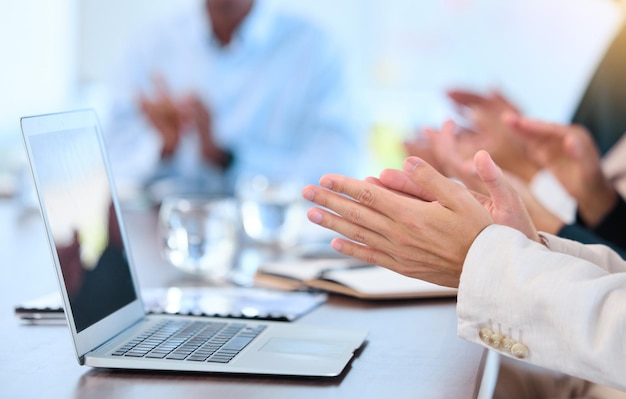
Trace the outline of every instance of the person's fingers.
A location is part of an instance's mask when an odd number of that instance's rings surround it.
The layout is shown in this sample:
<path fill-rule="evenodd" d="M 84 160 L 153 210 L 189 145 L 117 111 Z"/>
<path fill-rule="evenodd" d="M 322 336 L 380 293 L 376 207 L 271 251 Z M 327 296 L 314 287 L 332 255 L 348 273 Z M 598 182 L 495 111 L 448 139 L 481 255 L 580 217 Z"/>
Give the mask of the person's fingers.
<path fill-rule="evenodd" d="M 424 260 L 409 259 L 397 257 L 391 252 L 380 250 L 348 240 L 344 238 L 334 238 L 331 242 L 331 247 L 336 251 L 344 255 L 356 258 L 367 264 L 372 264 L 382 266 L 398 273 L 409 277 L 431 282 L 439 285 L 453 287 L 458 287 L 459 281 L 459 272 L 445 270 L 438 266 L 433 267 L 432 264 L 437 262 L 429 262 L 433 258 L 426 254 L 421 254 Z"/>
<path fill-rule="evenodd" d="M 441 163 L 451 163 L 455 166 L 459 157 L 456 147 L 456 123 L 451 120 L 446 120 L 442 125 L 440 132 L 426 132 L 435 149 L 435 152 Z"/>
<path fill-rule="evenodd" d="M 412 181 L 407 173 L 403 171 L 392 169 L 386 169 L 381 172 L 379 179 L 382 184 L 394 192 L 414 197 L 426 201 L 433 201 L 437 199 L 421 186 Z"/>
<path fill-rule="evenodd" d="M 406 197 L 415 198 L 425 201 L 434 201 L 435 199 L 431 194 L 423 190 L 423 188 L 416 185 L 415 184 L 404 171 L 392 169 L 384 169 L 374 183 L 391 191 L 398 195 Z"/>
<path fill-rule="evenodd" d="M 573 126 L 569 134 L 564 137 L 563 142 L 563 150 L 566 156 L 577 168 L 581 170 L 584 176 L 596 176 L 595 180 L 604 180 L 601 163 L 601 155 L 595 142 L 589 132 L 584 128 L 577 126 Z"/>
<path fill-rule="evenodd" d="M 442 125 L 441 130 L 438 131 L 434 129 L 430 128 L 424 128 L 424 133 L 430 142 L 436 145 L 437 150 L 450 150 L 454 143 L 454 137 L 456 133 L 457 125 L 453 120 L 447 119 Z"/>
<path fill-rule="evenodd" d="M 446 120 L 442 126 L 441 131 L 437 132 L 427 132 L 432 143 L 434 151 L 441 166 L 440 170 L 445 176 L 458 178 L 467 184 L 464 179 L 471 176 L 467 174 L 466 162 L 471 164 L 471 158 L 468 159 L 466 154 L 463 154 L 459 145 L 459 141 L 463 134 L 468 133 L 456 133 L 457 126 L 455 122 L 451 120 Z"/>
<path fill-rule="evenodd" d="M 584 149 L 582 148 L 583 144 L 579 138 L 571 135 L 564 138 L 563 145 L 566 154 L 570 157 L 574 159 L 579 160 L 583 157 Z"/>
<path fill-rule="evenodd" d="M 382 187 L 386 187 L 380 182 L 380 179 L 375 177 L 369 176 L 365 178 L 364 177 L 364 181 L 369 183 L 377 185 Z"/>
<path fill-rule="evenodd" d="M 331 242 L 331 247 L 336 251 L 342 254 L 359 259 L 366 264 L 381 265 L 394 269 L 397 262 L 392 256 L 384 252 L 362 244 L 343 238 L 334 238 Z"/>
<path fill-rule="evenodd" d="M 408 174 L 413 184 L 421 190 L 422 196 L 420 197 L 430 201 L 436 201 L 445 207 L 452 209 L 457 209 L 463 206 L 466 197 L 463 193 L 465 188 L 441 174 L 428 164 L 421 159 L 416 157 L 408 157 L 403 164 L 403 171 Z"/>
<path fill-rule="evenodd" d="M 376 223 L 374 217 L 366 212 L 363 213 L 364 208 L 360 207 L 354 202 L 350 205 L 356 208 L 349 213 L 340 214 L 347 208 L 339 208 L 343 210 L 336 210 L 338 205 L 334 203 L 330 203 L 322 208 L 318 207 L 311 207 L 307 212 L 307 216 L 308 220 L 330 230 L 361 244 L 373 246 L 377 246 L 383 239 L 375 230 L 369 229 L 357 223 L 356 221 L 366 221 L 372 224 Z"/>
<path fill-rule="evenodd" d="M 209 110 L 201 99 L 194 93 L 189 93 L 180 98 L 176 105 L 176 107 L 182 119 L 189 123 L 194 123 L 198 125 L 210 125 L 210 114 Z"/>
<path fill-rule="evenodd" d="M 486 151 L 479 151 L 475 156 L 474 160 L 478 174 L 485 186 L 490 197 L 490 201 L 479 200 L 483 205 L 491 203 L 488 207 L 493 218 L 496 223 L 503 224 L 517 229 L 534 241 L 541 242 L 535 227 L 521 198 L 514 188 L 510 185 L 501 169 L 497 166 Z"/>
<path fill-rule="evenodd" d="M 514 128 L 516 127 L 519 122 L 519 120 L 523 118 L 520 114 L 514 112 L 506 111 L 502 113 L 501 118 L 504 123 L 508 126 Z"/>
<path fill-rule="evenodd" d="M 516 106 L 509 101 L 509 99 L 504 96 L 501 92 L 497 90 L 493 90 L 492 92 L 491 90 L 491 97 L 494 103 L 498 103 L 500 107 L 508 111 L 504 111 L 506 112 L 511 112 L 516 114 L 520 114 Z"/>
<path fill-rule="evenodd" d="M 380 178 L 372 177 L 367 177 L 363 179 L 366 182 L 377 186 L 393 192 L 399 195 L 412 196 L 411 194 L 406 193 L 395 190 L 388 186 L 383 183 Z M 397 170 L 398 174 L 399 174 L 403 173 L 398 171 Z"/>
<path fill-rule="evenodd" d="M 388 224 L 388 212 L 394 208 L 393 199 L 396 195 L 380 186 L 339 175 L 325 175 L 320 180 L 320 187 L 313 185 L 306 186 L 302 192 L 304 198 L 319 205 L 326 209 L 314 208 L 308 209 L 307 216 L 310 221 L 335 231 L 353 240 L 366 244 L 378 243 L 381 239 L 378 231 L 385 234 Z"/>
<path fill-rule="evenodd" d="M 457 104 L 469 107 L 469 106 L 480 105 L 484 104 L 486 101 L 485 97 L 476 93 L 462 90 L 449 90 L 446 95 Z"/>
<path fill-rule="evenodd" d="M 478 174 L 494 203 L 495 204 L 507 204 L 514 199 L 517 201 L 517 196 L 508 184 L 502 171 L 494 162 L 487 151 L 482 150 L 477 152 L 474 158 L 475 167 Z"/>
<path fill-rule="evenodd" d="M 441 134 L 446 136 L 453 137 L 455 133 L 457 126 L 455 122 L 451 119 L 447 119 L 442 125 Z"/>
<path fill-rule="evenodd" d="M 521 116 L 513 113 L 508 112 L 503 115 L 504 122 L 509 126 L 519 135 L 528 139 L 559 139 L 565 136 L 570 128 L 569 126 L 527 118 Z"/>
<path fill-rule="evenodd" d="M 510 125 L 515 133 L 525 141 L 528 146 L 532 148 L 531 155 L 543 167 L 555 166 L 558 160 L 565 160 L 583 169 L 597 168 L 600 156 L 595 143 L 591 135 L 584 127 L 576 125 L 563 125 L 507 115 L 506 120 Z"/>
<path fill-rule="evenodd" d="M 435 129 L 430 127 L 424 127 L 422 130 L 423 135 L 424 133 L 424 142 L 431 144 L 431 136 L 438 134 L 438 130 Z"/>

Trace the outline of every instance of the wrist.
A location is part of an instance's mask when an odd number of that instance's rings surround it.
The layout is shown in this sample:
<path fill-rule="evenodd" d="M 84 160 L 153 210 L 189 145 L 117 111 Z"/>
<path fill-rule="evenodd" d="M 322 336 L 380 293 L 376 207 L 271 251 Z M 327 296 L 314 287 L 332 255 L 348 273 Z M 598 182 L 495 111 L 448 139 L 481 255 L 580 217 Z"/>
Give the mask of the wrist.
<path fill-rule="evenodd" d="M 205 128 L 199 130 L 199 134 L 201 142 L 203 160 L 219 167 L 224 170 L 230 166 L 234 160 L 232 152 L 218 147 L 212 138 L 213 136 L 211 129 L 205 127 Z"/>
<path fill-rule="evenodd" d="M 204 160 L 223 169 L 228 169 L 234 160 L 234 157 L 231 151 L 221 149 L 215 146 L 208 148 L 203 147 L 202 151 L 202 155 Z"/>
<path fill-rule="evenodd" d="M 618 200 L 618 195 L 614 189 L 608 183 L 602 188 L 598 190 L 591 190 L 595 195 L 579 199 L 578 204 L 578 213 L 580 218 L 586 226 L 592 228 L 599 224 L 610 212 L 615 206 Z"/>
<path fill-rule="evenodd" d="M 176 149 L 176 145 L 171 145 L 163 144 L 162 148 L 161 149 L 160 158 L 163 159 L 168 159 L 172 157 Z"/>
<path fill-rule="evenodd" d="M 172 157 L 176 151 L 179 143 L 179 131 L 177 128 L 169 127 L 163 127 L 158 130 L 161 140 L 161 159 L 166 159 Z"/>
<path fill-rule="evenodd" d="M 558 235 L 558 232 L 564 227 L 565 223 L 557 217 L 551 214 L 549 216 L 543 219 L 537 223 L 537 230 L 554 235 Z"/>

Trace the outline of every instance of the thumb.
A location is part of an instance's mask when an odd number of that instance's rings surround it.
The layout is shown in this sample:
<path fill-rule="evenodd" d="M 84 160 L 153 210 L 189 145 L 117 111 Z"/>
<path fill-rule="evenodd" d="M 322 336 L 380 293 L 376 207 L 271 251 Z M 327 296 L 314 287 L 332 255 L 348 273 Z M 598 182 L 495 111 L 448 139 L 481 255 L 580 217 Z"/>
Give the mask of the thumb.
<path fill-rule="evenodd" d="M 484 184 L 495 206 L 499 208 L 503 207 L 506 208 L 513 207 L 517 204 L 518 200 L 517 196 L 513 190 L 509 185 L 502 171 L 495 163 L 487 151 L 481 150 L 474 155 L 474 164 L 477 172 L 481 180 Z"/>
<path fill-rule="evenodd" d="M 493 208 L 491 212 L 493 218 L 496 223 L 505 225 L 515 228 L 523 233 L 529 238 L 537 242 L 541 242 L 534 225 L 521 199 L 515 190 L 508 182 L 502 171 L 495 163 L 486 151 L 482 150 L 477 152 L 474 158 L 474 163 L 478 174 L 490 196 Z"/>
<path fill-rule="evenodd" d="M 564 147 L 567 154 L 572 158 L 576 160 L 580 159 L 583 152 L 582 147 L 582 143 L 579 142 L 576 137 L 570 135 L 564 138 Z"/>

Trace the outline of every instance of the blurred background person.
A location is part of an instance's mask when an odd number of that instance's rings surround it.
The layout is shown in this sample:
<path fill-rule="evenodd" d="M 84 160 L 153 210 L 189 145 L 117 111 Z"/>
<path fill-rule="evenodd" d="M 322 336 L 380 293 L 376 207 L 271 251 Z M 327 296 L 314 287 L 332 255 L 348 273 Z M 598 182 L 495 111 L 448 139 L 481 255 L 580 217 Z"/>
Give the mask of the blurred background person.
<path fill-rule="evenodd" d="M 356 176 L 360 171 L 365 149 L 365 133 L 359 131 L 354 121 L 339 50 L 325 33 L 307 20 L 279 9 L 276 4 L 263 0 L 204 0 L 171 15 L 145 30 L 128 48 L 114 72 L 110 89 L 111 105 L 105 131 L 114 173 L 119 185 L 147 187 L 150 193 L 158 198 L 173 192 L 233 193 L 238 176 L 256 174 L 301 182 L 314 182 L 325 172 L 336 171 Z"/>
<path fill-rule="evenodd" d="M 622 21 L 622 26 L 610 45 L 601 61 L 598 65 L 583 95 L 571 120 L 572 123 L 579 124 L 585 127 L 593 136 L 602 155 L 606 154 L 622 136 L 622 133 L 626 132 L 626 77 L 623 72 L 626 68 L 626 25 Z"/>
<path fill-rule="evenodd" d="M 610 242 L 611 246 L 620 248 L 623 257 L 626 247 L 626 236 L 623 229 L 626 224 L 626 209 L 624 185 L 626 174 L 626 134 L 616 143 L 604 158 L 611 167 L 607 171 L 600 158 L 600 152 L 590 132 L 580 125 L 563 125 L 528 119 L 515 115 L 506 115 L 505 121 L 526 144 L 534 162 L 542 168 L 549 170 L 577 203 L 576 223 L 568 224 L 545 213 L 534 217 L 535 223 L 542 231 L 587 243 L 594 243 L 587 237 L 587 230 Z"/>
<path fill-rule="evenodd" d="M 535 169 L 548 171 L 577 203 L 575 219 L 570 222 L 564 220 L 541 203 L 532 192 L 529 185 L 520 176 L 510 172 L 506 173 L 508 179 L 521 196 L 537 229 L 541 231 L 589 244 L 597 243 L 610 246 L 622 256 L 626 257 L 626 237 L 623 233 L 623 227 L 626 222 L 626 188 L 626 134 L 602 160 L 591 134 L 584 128 L 578 125 L 563 125 L 535 120 L 508 113 L 502 120 L 515 136 L 527 149 L 528 158 L 519 160 Z M 467 156 L 470 150 L 461 135 L 457 134 L 454 121 L 446 121 L 439 130 L 425 128 L 425 134 L 430 143 L 432 158 L 445 175 L 459 180 L 474 191 L 482 191 L 482 185 L 473 167 L 473 158 Z"/>
<path fill-rule="evenodd" d="M 470 90 L 460 88 L 448 90 L 445 94 L 456 112 L 458 138 L 455 143 L 463 158 L 471 158 L 478 149 L 486 149 L 501 168 L 522 180 L 538 198 L 539 202 L 567 222 L 574 222 L 576 203 L 559 184 L 552 175 L 536 163 L 530 161 L 532 157 L 525 143 L 502 119 L 503 114 L 525 115 L 525 113 L 515 102 L 500 90 Z M 615 11 L 618 15 L 618 22 L 607 44 L 596 43 L 596 47 L 600 50 L 598 61 L 591 64 L 591 72 L 587 80 L 581 80 L 582 88 L 580 98 L 572 98 L 573 109 L 568 117 L 570 122 L 582 126 L 592 136 L 593 148 L 597 147 L 603 158 L 626 132 L 626 81 L 622 72 L 626 66 L 626 27 L 623 16 L 623 8 L 621 4 Z M 438 165 L 432 154 L 431 144 L 428 136 L 418 133 L 404 141 L 405 152 L 410 155 L 417 155 L 427 160 L 445 174 L 446 165 Z M 559 123 L 567 124 L 566 120 Z"/>
<path fill-rule="evenodd" d="M 623 6 L 615 10 L 621 15 L 614 34 L 607 45 L 597 44 L 604 50 L 596 63 L 579 99 L 575 100 L 576 105 L 570 119 L 571 123 L 582 125 L 590 132 L 602 156 L 606 154 L 626 130 L 626 78 L 623 73 L 626 68 L 626 22 L 624 18 Z M 462 128 L 482 135 L 475 140 L 482 140 L 481 145 L 491 144 L 492 156 L 501 158 L 498 163 L 504 168 L 510 160 L 507 156 L 515 156 L 524 150 L 512 151 L 499 144 L 501 140 L 513 141 L 507 145 L 519 147 L 519 143 L 515 143 L 515 138 L 507 134 L 507 128 L 500 117 L 504 113 L 523 114 L 514 101 L 498 89 L 486 92 L 458 88 L 449 90 L 446 94 L 462 121 Z M 409 139 L 406 143 L 410 149 L 412 144 L 420 144 Z M 417 152 L 419 147 L 411 148 Z"/>

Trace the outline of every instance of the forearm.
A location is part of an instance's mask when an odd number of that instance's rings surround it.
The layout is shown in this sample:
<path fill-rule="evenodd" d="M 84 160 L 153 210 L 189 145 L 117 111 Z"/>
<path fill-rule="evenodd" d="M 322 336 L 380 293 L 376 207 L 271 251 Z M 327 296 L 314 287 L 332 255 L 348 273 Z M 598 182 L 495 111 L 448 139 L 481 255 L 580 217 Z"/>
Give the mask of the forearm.
<path fill-rule="evenodd" d="M 621 249 L 626 250 L 626 202 L 622 197 L 618 197 L 617 201 L 614 206 L 610 211 L 593 229 L 595 233 L 609 241 L 618 245 Z"/>
<path fill-rule="evenodd" d="M 597 184 L 589 184 L 585 191 L 585 195 L 578 196 L 576 199 L 578 206 L 578 217 L 583 221 L 585 225 L 593 228 L 603 222 L 616 206 L 620 198 L 615 190 L 603 176 L 599 176 L 596 180 Z"/>
<path fill-rule="evenodd" d="M 466 258 L 459 288 L 457 311 L 459 321 L 458 330 L 460 337 L 484 345 L 479 336 L 480 328 L 488 327 L 526 345 L 529 351 L 525 361 L 593 381 L 626 389 L 622 374 L 626 366 L 626 342 L 623 338 L 623 332 L 626 327 L 626 273 L 609 274 L 605 269 L 587 261 L 554 251 L 531 241 L 515 230 L 502 226 L 489 226 L 476 239 Z M 620 264 L 615 267 L 625 270 L 624 262 L 616 255 L 604 257 Z M 511 355 L 501 347 L 496 350 Z M 583 245 L 570 242 L 574 247 Z"/>
<path fill-rule="evenodd" d="M 223 170 L 227 169 L 231 166 L 234 161 L 234 154 L 228 150 L 222 149 L 216 146 L 205 148 L 203 146 L 202 153 L 203 159 L 207 162 L 218 167 Z"/>
<path fill-rule="evenodd" d="M 577 216 L 577 223 L 587 228 L 600 239 L 597 243 L 607 243 L 612 247 L 619 248 L 622 254 L 626 251 L 626 236 L 625 232 L 626 220 L 626 202 L 623 198 L 618 196 L 614 205 L 604 217 L 598 223 L 593 226 L 587 225 L 579 213 Z M 571 237 L 566 234 L 572 231 L 565 231 L 565 235 L 558 234 L 563 237 L 577 239 L 575 235 Z M 596 243 L 595 241 L 585 243 Z"/>
<path fill-rule="evenodd" d="M 201 152 L 203 160 L 212 165 L 216 166 L 222 170 L 228 169 L 234 161 L 234 154 L 230 151 L 219 146 L 215 141 L 210 119 L 204 122 L 204 126 L 198 126 L 198 133 L 200 138 Z"/>

